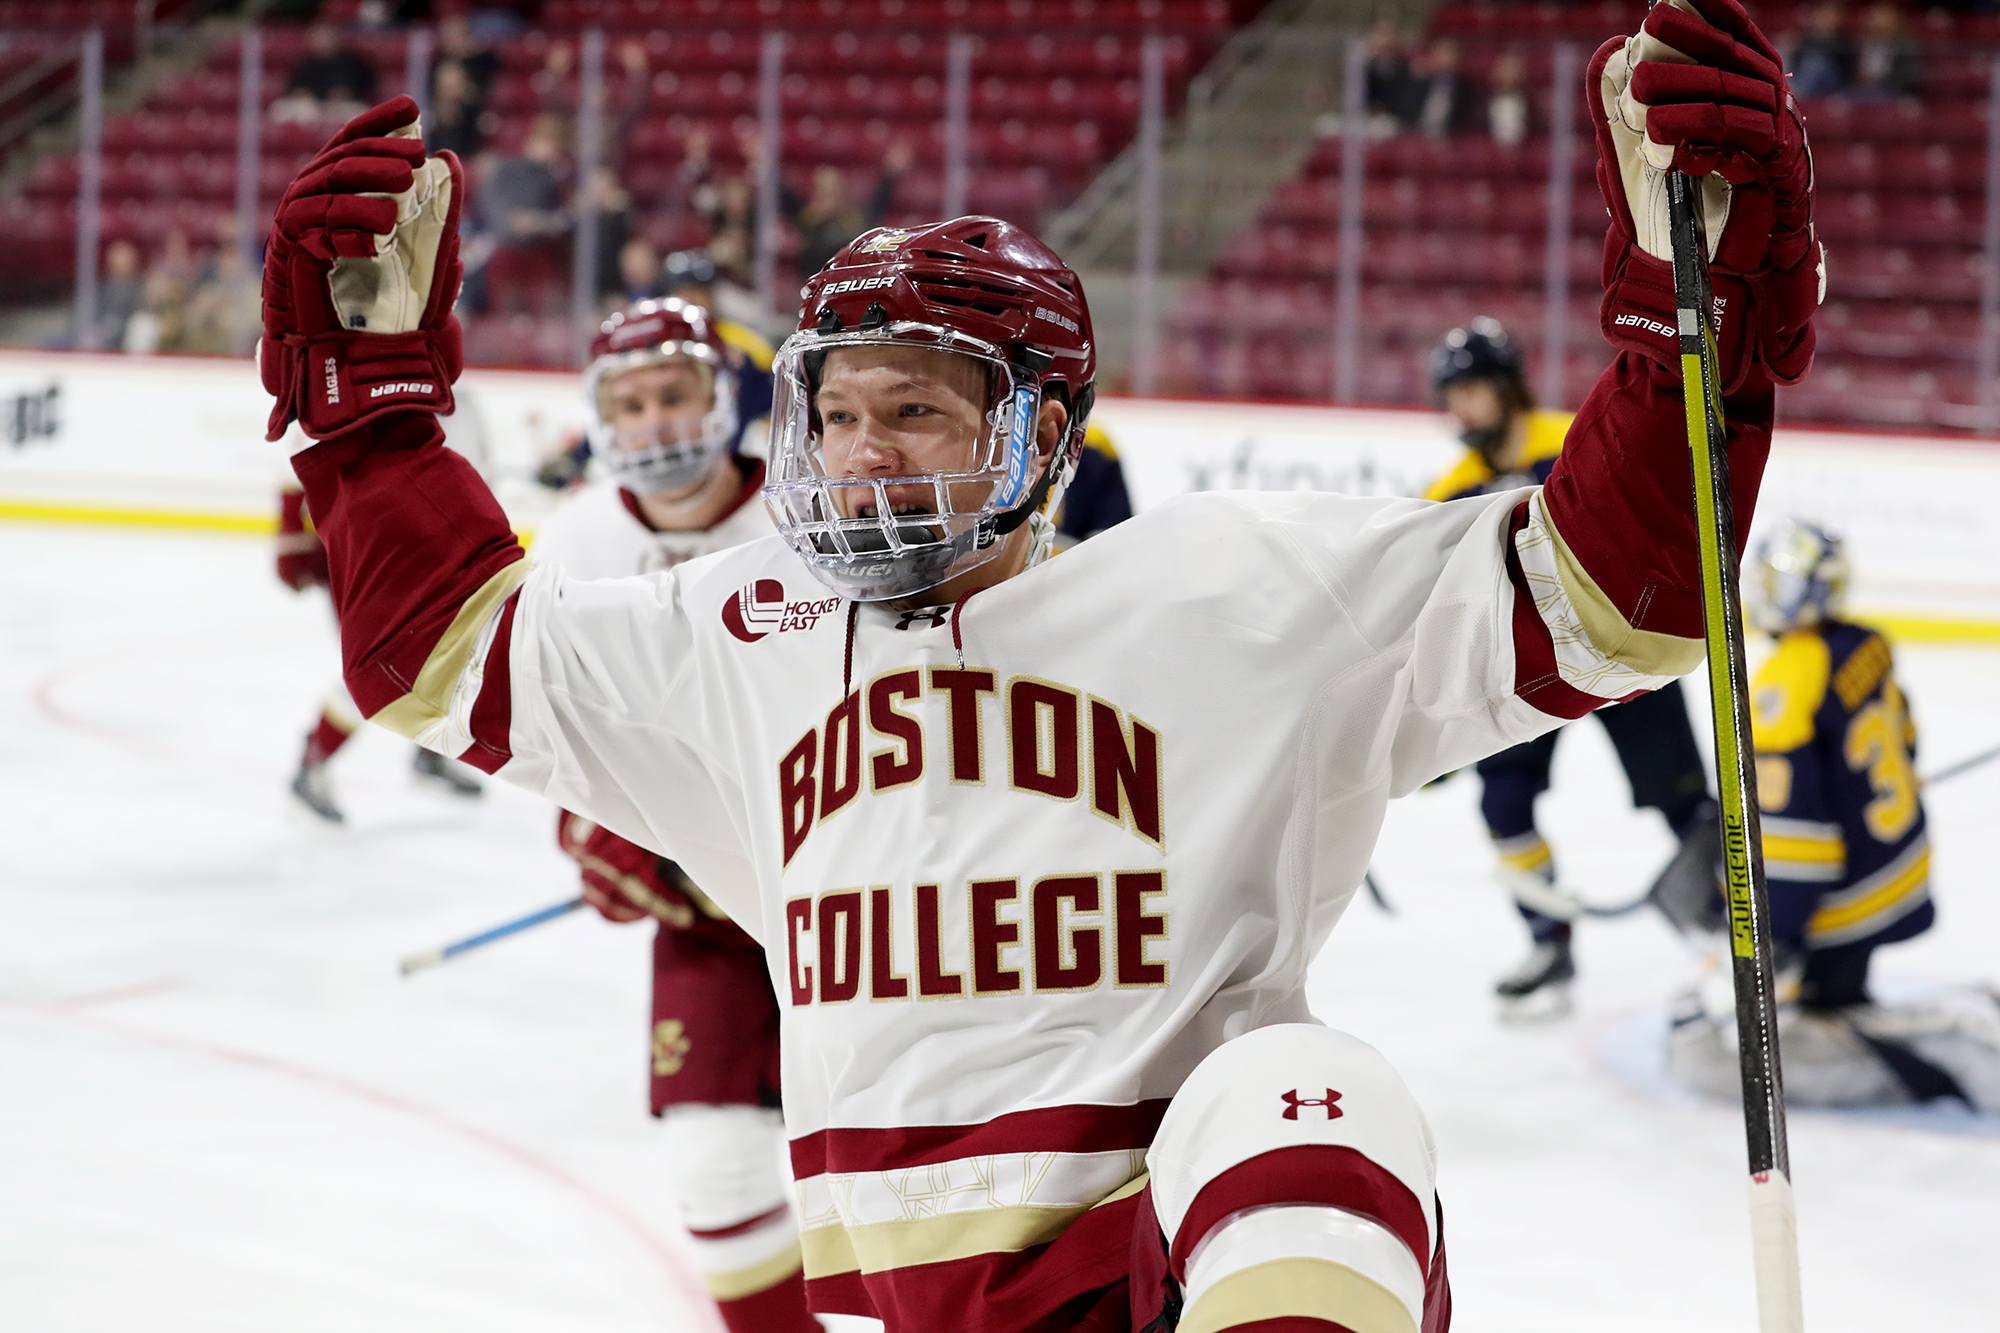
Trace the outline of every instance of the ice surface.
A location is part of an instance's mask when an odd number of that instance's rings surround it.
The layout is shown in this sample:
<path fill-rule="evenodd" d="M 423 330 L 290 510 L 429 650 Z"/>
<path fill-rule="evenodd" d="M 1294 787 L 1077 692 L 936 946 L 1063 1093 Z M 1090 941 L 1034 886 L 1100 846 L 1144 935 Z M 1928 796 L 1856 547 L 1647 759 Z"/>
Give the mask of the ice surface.
<path fill-rule="evenodd" d="M 295 810 L 284 786 L 337 659 L 324 602 L 277 586 L 263 542 L 0 525 L 0 1292 L 0 1327 L 43 1333 L 714 1329 L 673 1226 L 655 1124 L 645 1115 L 647 933 L 576 915 L 405 982 L 395 959 L 569 896 L 573 881 L 541 802 L 496 785 L 474 803 L 414 786 L 403 741 L 365 731 L 334 762 L 350 824 L 331 830 Z M 1732 1109 L 1647 1093 L 1606 1066 L 1599 1048 L 1691 973 L 1691 956 L 1650 917 L 1584 925 L 1576 1018 L 1537 1030 L 1496 1025 L 1489 987 L 1526 938 L 1492 885 L 1469 777 L 1394 805 L 1376 867 L 1396 916 L 1357 900 L 1314 972 L 1320 1015 L 1381 1046 L 1413 1084 L 1436 1129 L 1459 1329 L 1471 1333 L 1753 1328 L 1741 1127 Z M 1799 1112 L 1791 1122 L 1810 1329 L 1992 1329 L 1990 1246 L 2000 1231 L 2000 1141 Z M 1931 792 L 1941 927 L 1889 952 L 1882 970 L 1923 982 L 1993 976 L 1999 764 Z M 1605 902 L 1641 889 L 1669 848 L 1655 815 L 1633 813 L 1602 730 L 1586 720 L 1564 741 L 1544 822 L 1568 883 Z M 1933 767 L 2000 740 L 2000 652 L 1911 647 L 1901 659 Z"/>

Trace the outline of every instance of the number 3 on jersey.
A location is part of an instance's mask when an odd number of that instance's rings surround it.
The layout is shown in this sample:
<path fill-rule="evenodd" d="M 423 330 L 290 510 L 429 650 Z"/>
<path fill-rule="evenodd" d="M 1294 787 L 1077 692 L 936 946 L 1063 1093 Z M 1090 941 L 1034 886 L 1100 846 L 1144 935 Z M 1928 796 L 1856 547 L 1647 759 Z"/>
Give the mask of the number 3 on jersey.
<path fill-rule="evenodd" d="M 1900 689 L 1893 680 L 1884 682 L 1881 697 L 1871 701 L 1854 714 L 1845 733 L 1844 758 L 1854 772 L 1865 772 L 1875 796 L 1864 809 L 1863 818 L 1871 835 L 1883 843 L 1894 843 L 1908 831 L 1918 814 L 1918 784 L 1907 749 L 1913 732 Z"/>

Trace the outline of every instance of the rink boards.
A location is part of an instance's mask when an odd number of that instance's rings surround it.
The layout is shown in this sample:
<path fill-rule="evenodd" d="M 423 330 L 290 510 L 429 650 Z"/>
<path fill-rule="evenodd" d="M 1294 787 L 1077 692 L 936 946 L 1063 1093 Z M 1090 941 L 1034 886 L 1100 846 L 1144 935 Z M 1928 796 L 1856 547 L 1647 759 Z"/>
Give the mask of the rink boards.
<path fill-rule="evenodd" d="M 291 443 L 263 441 L 269 404 L 251 363 L 192 357 L 139 357 L 0 351 L 0 517 L 269 533 Z M 1907 638 L 2000 639 L 2000 446 L 1975 441 L 1782 429 L 1776 440 L 1759 514 L 1812 516 L 1847 533 L 1856 566 L 1856 608 L 1889 622 Z M 1456 456 L 1458 447 L 1444 418 L 1428 411 L 1107 397 L 1094 413 L 1119 450 L 1136 503 L 1143 509 L 1182 492 L 1217 489 L 1320 489 L 1383 495 L 1415 495 Z M 471 370 L 462 379 L 451 441 L 481 466 L 519 528 L 532 529 L 553 499 L 532 481 L 535 462 L 579 432 L 583 417 L 574 374 Z"/>

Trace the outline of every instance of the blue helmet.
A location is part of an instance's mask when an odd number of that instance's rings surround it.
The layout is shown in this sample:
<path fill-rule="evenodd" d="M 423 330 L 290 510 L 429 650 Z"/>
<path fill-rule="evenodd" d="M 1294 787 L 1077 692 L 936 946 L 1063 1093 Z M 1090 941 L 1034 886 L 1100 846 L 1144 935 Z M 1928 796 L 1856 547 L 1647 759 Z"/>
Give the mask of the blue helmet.
<path fill-rule="evenodd" d="M 1523 383 L 1523 358 L 1519 347 L 1496 319 L 1478 316 L 1465 326 L 1451 330 L 1432 352 L 1430 362 L 1431 377 L 1434 390 L 1441 394 L 1448 385 L 1467 379 L 1495 379 Z"/>
<path fill-rule="evenodd" d="M 1844 603 L 1849 580 L 1849 567 L 1843 537 L 1805 518 L 1787 517 L 1758 542 L 1744 575 L 1744 602 L 1746 618 L 1757 628 L 1775 635 L 1837 617 Z"/>
<path fill-rule="evenodd" d="M 670 292 L 684 286 L 714 287 L 718 277 L 718 269 L 709 255 L 701 250 L 684 250 L 669 254 L 662 263 L 662 271 Z"/>

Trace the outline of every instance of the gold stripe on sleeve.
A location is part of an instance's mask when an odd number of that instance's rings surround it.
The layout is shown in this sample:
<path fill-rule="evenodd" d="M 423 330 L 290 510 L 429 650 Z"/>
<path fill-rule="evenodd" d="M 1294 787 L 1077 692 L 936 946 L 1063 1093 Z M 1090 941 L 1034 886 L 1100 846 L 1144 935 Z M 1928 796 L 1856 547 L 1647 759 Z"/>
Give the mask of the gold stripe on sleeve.
<path fill-rule="evenodd" d="M 1703 640 L 1635 629 L 1572 554 L 1547 509 L 1542 503 L 1541 515 L 1553 547 L 1556 571 L 1564 591 L 1592 644 L 1603 657 L 1640 674 L 1657 677 L 1682 676 L 1693 670 L 1703 660 L 1705 649 Z"/>
<path fill-rule="evenodd" d="M 506 566 L 466 599 L 418 673 L 413 690 L 379 710 L 370 720 L 412 740 L 446 716 L 456 685 L 470 663 L 481 631 L 490 618 L 526 579 L 530 566 L 527 560 L 516 560 Z"/>

